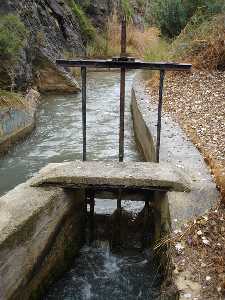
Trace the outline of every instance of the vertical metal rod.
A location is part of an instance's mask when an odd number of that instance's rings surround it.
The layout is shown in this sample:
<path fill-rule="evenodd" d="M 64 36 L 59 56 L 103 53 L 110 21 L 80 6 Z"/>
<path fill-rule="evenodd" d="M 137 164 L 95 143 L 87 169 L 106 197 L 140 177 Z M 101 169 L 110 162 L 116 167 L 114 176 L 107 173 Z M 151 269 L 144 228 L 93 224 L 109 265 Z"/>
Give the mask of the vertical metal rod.
<path fill-rule="evenodd" d="M 127 38 L 126 25 L 126 16 L 123 16 L 122 20 L 121 35 L 121 57 L 126 57 L 126 42 Z"/>
<path fill-rule="evenodd" d="M 86 161 L 87 157 L 86 156 L 86 141 L 87 143 L 86 134 L 86 83 L 87 71 L 86 67 L 81 67 L 82 86 L 82 122 L 83 140 L 83 161 Z"/>
<path fill-rule="evenodd" d="M 122 162 L 124 158 L 124 125 L 125 105 L 125 86 L 126 74 L 126 70 L 123 66 L 121 69 L 120 88 L 120 123 L 119 142 L 119 161 Z M 126 41 L 127 37 L 126 28 L 126 16 L 123 16 L 122 20 L 121 31 L 121 58 L 125 58 L 126 56 Z"/>
<path fill-rule="evenodd" d="M 126 74 L 126 69 L 122 67 L 121 69 L 120 82 L 120 119 L 119 140 L 119 162 L 123 162 L 124 158 L 124 127 L 125 107 L 125 94 Z M 125 58 L 126 56 L 126 42 L 127 38 L 126 27 L 126 16 L 123 16 L 122 20 L 121 33 L 121 58 Z M 122 191 L 123 190 L 119 189 L 119 196 L 117 202 L 117 209 L 121 212 L 122 207 L 121 205 Z"/>
<path fill-rule="evenodd" d="M 90 221 L 89 225 L 90 235 L 89 243 L 91 244 L 94 240 L 95 236 L 94 216 L 95 202 L 95 195 L 93 191 L 90 195 Z"/>
<path fill-rule="evenodd" d="M 121 210 L 122 206 L 121 207 L 122 193 L 122 189 L 119 189 L 118 194 L 117 205 L 117 209 Z"/>
<path fill-rule="evenodd" d="M 165 74 L 165 70 L 161 70 L 160 73 L 160 78 L 159 95 L 158 112 L 157 132 L 157 138 L 156 155 L 156 162 L 159 162 L 160 144 L 161 142 L 161 129 L 162 115 L 163 97 L 163 89 Z"/>
<path fill-rule="evenodd" d="M 122 162 L 123 162 L 124 158 L 124 126 L 125 108 L 125 82 L 126 72 L 125 68 L 121 68 L 120 88 L 120 123 L 119 142 L 119 161 Z"/>

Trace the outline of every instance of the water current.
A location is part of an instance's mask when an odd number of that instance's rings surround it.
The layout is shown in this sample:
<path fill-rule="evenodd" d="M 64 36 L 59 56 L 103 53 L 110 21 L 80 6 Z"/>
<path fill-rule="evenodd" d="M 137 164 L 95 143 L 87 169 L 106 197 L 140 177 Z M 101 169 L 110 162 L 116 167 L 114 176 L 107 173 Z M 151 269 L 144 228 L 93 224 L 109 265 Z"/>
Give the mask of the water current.
<path fill-rule="evenodd" d="M 12 149 L 6 156 L 0 160 L 0 194 L 3 194 L 34 175 L 44 166 L 49 163 L 81 159 L 82 143 L 81 98 L 81 93 L 73 95 L 59 95 L 43 96 L 37 115 L 37 126 L 31 135 Z M 154 284 L 157 280 L 152 263 L 147 251 L 135 253 L 117 254 L 110 253 L 107 243 L 98 243 L 91 247 L 86 246 L 81 250 L 81 254 L 69 271 L 55 284 L 48 291 L 44 299 L 82 300 L 91 299 L 113 299 L 155 299 Z M 88 160 L 118 160 L 119 106 L 119 72 L 90 72 L 87 79 L 87 156 Z M 137 161 L 141 160 L 134 141 L 130 109 L 131 87 L 134 73 L 129 72 L 126 77 L 126 103 L 125 126 L 125 161 Z M 97 201 L 97 212 L 112 212 L 115 208 L 116 203 L 111 201 Z M 127 202 L 123 204 L 127 210 L 138 211 L 143 207 L 136 203 Z"/>

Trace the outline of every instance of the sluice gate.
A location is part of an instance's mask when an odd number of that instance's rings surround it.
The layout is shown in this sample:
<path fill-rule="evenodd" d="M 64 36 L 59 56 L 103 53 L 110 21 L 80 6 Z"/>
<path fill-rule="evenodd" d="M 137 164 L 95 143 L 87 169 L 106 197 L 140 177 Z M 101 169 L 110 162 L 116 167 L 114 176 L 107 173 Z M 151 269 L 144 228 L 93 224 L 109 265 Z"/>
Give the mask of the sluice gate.
<path fill-rule="evenodd" d="M 107 199 L 117 199 L 117 208 L 120 212 L 122 208 L 121 200 L 131 200 L 134 198 L 138 201 L 144 201 L 148 209 L 149 202 L 153 203 L 157 200 L 158 204 L 153 206 L 160 208 L 158 215 L 160 220 L 165 212 L 162 212 L 162 204 L 165 194 L 169 191 L 183 191 L 188 190 L 188 183 L 183 184 L 185 175 L 180 175 L 176 178 L 176 172 L 172 166 L 159 163 L 160 153 L 161 123 L 163 99 L 163 89 L 165 74 L 166 71 L 187 71 L 191 69 L 191 64 L 185 64 L 162 62 L 144 62 L 128 56 L 126 52 L 126 18 L 123 16 L 121 30 L 121 52 L 120 57 L 115 57 L 111 59 L 103 60 L 80 59 L 74 60 L 67 60 L 61 59 L 57 60 L 58 64 L 66 68 L 71 67 L 77 67 L 81 68 L 82 85 L 82 114 L 83 136 L 83 164 L 79 166 L 80 174 L 76 167 L 81 162 L 75 162 L 68 166 L 68 170 L 62 165 L 58 167 L 58 171 L 63 173 L 60 182 L 51 177 L 43 179 L 42 184 L 60 185 L 66 188 L 80 188 L 85 189 L 86 203 L 91 206 L 89 214 L 90 218 L 90 231 L 93 231 L 94 209 L 95 197 Z M 139 164 L 135 163 L 124 164 L 124 130 L 125 124 L 124 120 L 125 112 L 125 96 L 126 70 L 157 70 L 160 72 L 158 113 L 156 149 L 156 162 Z M 120 111 L 119 134 L 119 163 L 87 162 L 87 91 L 86 87 L 87 81 L 87 68 L 110 69 L 120 69 Z M 158 239 L 161 237 L 161 221 L 156 220 L 155 224 L 160 223 L 154 238 Z M 77 179 L 82 177 L 82 183 Z M 99 177 L 95 177 L 97 171 Z M 151 197 L 148 196 L 151 190 Z M 67 182 L 70 177 L 71 182 Z M 70 174 L 67 173 L 70 169 Z M 160 177 L 163 173 L 163 178 Z M 90 239 L 93 240 L 93 235 Z M 170 181 L 172 177 L 174 180 Z"/>

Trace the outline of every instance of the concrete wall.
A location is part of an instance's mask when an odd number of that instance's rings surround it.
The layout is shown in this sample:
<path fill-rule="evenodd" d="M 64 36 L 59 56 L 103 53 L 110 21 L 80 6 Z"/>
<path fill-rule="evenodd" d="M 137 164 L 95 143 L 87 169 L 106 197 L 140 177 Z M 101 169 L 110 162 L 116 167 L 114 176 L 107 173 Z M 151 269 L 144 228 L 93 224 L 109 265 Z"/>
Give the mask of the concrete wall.
<path fill-rule="evenodd" d="M 76 192 L 67 192 L 59 188 L 30 188 L 29 181 L 18 186 L 0 199 L 0 300 L 17 299 L 34 299 L 38 298 L 46 286 L 48 285 L 70 265 L 71 261 L 78 252 L 84 240 L 84 224 L 85 220 L 84 199 L 84 194 L 82 191 Z"/>
<path fill-rule="evenodd" d="M 189 219 L 202 214 L 214 204 L 219 197 L 219 195 L 209 169 L 200 153 L 195 146 L 188 140 L 186 135 L 175 121 L 167 113 L 163 112 L 162 119 L 161 144 L 160 151 L 160 161 L 172 164 L 182 169 L 190 179 L 191 187 L 190 193 L 169 192 L 168 195 L 173 228 L 178 227 Z M 136 139 L 146 161 L 155 161 L 155 155 L 157 132 L 157 105 L 150 101 L 150 96 L 145 90 L 145 78 L 143 73 L 138 73 L 134 81 L 133 87 L 131 108 L 133 116 L 134 130 Z"/>
<path fill-rule="evenodd" d="M 15 106 L 8 107 L 8 106 L 0 108 L 0 155 L 7 152 L 11 145 L 31 132 L 35 125 L 35 119 L 36 109 L 38 104 L 38 100 L 40 96 L 40 94 L 34 90 L 30 90 L 26 96 L 23 102 L 20 106 L 15 107 Z"/>
<path fill-rule="evenodd" d="M 136 94 L 134 89 L 132 89 L 131 108 L 133 120 L 134 127 L 134 131 L 136 143 L 139 149 L 146 161 L 156 161 L 156 153 L 154 139 L 145 121 L 138 105 Z"/>

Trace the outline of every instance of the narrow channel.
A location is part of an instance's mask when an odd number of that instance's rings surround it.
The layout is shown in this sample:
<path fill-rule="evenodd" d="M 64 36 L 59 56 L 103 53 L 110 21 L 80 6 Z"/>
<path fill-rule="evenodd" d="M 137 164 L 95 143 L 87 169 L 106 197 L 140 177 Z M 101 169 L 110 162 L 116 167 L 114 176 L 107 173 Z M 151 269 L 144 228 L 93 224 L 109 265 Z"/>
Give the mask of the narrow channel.
<path fill-rule="evenodd" d="M 81 254 L 69 271 L 55 284 L 48 291 L 43 299 L 71 299 L 75 300 L 96 299 L 155 299 L 157 292 L 156 283 L 158 279 L 148 252 L 140 252 L 120 254 L 111 254 L 107 243 L 99 243 L 91 247 L 86 246 L 82 249 Z M 81 97 L 79 93 L 74 95 L 43 96 L 37 116 L 37 124 L 36 128 L 29 138 L 19 144 L 0 161 L 0 172 L 1 178 L 0 195 L 5 193 L 20 183 L 31 177 L 45 165 L 52 162 L 60 162 L 81 159 L 82 144 L 81 111 Z M 119 108 L 119 72 L 92 72 L 88 74 L 87 98 L 87 160 L 118 160 Z M 126 77 L 125 159 L 125 160 L 140 161 L 141 159 L 135 144 L 133 133 L 130 109 L 131 87 L 134 73 L 129 72 Z M 97 206 L 98 212 L 109 213 L 115 209 L 116 202 L 111 201 L 98 201 Z M 137 203 L 127 202 L 125 209 L 132 211 L 139 211 L 144 207 Z"/>

